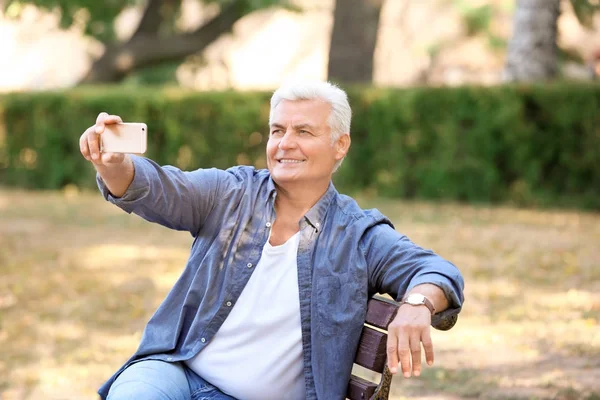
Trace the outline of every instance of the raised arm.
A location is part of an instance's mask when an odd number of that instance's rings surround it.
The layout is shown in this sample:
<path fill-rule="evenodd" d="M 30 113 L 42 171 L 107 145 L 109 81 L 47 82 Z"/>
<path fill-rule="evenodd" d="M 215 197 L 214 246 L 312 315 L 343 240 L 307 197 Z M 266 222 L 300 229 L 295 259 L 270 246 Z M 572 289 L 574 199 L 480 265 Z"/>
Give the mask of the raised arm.
<path fill-rule="evenodd" d="M 105 125 L 118 123 L 122 121 L 119 116 L 102 113 L 98 117 L 96 124 L 86 130 L 80 139 L 80 149 L 83 156 L 93 164 L 97 172 L 98 185 L 106 200 L 115 204 L 127 212 L 136 214 L 151 222 L 155 222 L 173 229 L 189 231 L 192 235 L 196 235 L 210 212 L 215 201 L 220 178 L 227 173 L 213 169 L 204 169 L 188 172 L 169 166 L 162 167 L 148 159 L 132 155 L 112 153 L 100 153 L 100 139 Z"/>

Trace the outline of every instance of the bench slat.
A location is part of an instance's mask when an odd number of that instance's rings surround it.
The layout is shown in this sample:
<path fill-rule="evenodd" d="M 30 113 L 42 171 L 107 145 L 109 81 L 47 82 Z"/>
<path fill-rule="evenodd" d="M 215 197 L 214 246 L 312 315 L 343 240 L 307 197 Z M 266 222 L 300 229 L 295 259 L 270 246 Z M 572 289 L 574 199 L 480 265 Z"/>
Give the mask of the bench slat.
<path fill-rule="evenodd" d="M 366 318 L 366 323 L 378 327 L 378 328 L 387 330 L 389 323 L 395 318 L 398 308 L 398 304 L 390 300 L 379 298 L 371 298 L 368 303 L 368 308 Z"/>
<path fill-rule="evenodd" d="M 364 326 L 358 348 L 355 363 L 371 370 L 381 373 L 384 368 L 386 360 L 386 348 L 387 334 L 366 326 Z"/>
<path fill-rule="evenodd" d="M 352 375 L 348 386 L 347 395 L 348 399 L 353 400 L 367 400 L 371 398 L 375 391 L 378 385 L 372 382 L 366 380 L 362 378 Z"/>

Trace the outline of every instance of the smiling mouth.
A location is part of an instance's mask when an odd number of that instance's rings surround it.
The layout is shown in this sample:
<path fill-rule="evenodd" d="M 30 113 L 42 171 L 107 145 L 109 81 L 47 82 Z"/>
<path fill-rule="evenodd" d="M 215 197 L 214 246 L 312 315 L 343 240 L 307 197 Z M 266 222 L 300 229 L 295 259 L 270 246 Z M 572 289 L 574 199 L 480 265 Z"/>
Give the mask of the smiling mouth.
<path fill-rule="evenodd" d="M 304 160 L 286 159 L 278 159 L 277 162 L 283 164 L 298 164 L 304 162 Z"/>

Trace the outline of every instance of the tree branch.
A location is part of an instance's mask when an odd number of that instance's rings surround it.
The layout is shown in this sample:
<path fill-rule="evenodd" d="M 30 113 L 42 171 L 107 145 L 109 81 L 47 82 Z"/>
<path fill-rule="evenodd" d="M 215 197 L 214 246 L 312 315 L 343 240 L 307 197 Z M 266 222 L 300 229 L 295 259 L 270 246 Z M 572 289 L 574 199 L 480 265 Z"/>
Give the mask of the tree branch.
<path fill-rule="evenodd" d="M 136 30 L 132 37 L 133 38 L 138 37 L 142 35 L 153 34 L 157 33 L 163 20 L 161 12 L 162 7 L 164 3 L 164 0 L 148 0 L 144 13 Z"/>
<path fill-rule="evenodd" d="M 156 33 L 134 36 L 126 43 L 108 45 L 104 54 L 95 62 L 87 76 L 79 83 L 118 82 L 134 70 L 166 62 L 182 60 L 189 55 L 202 51 L 222 35 L 232 30 L 233 26 L 243 15 L 241 8 L 234 2 L 228 5 L 216 16 L 193 32 L 163 37 L 159 37 Z"/>

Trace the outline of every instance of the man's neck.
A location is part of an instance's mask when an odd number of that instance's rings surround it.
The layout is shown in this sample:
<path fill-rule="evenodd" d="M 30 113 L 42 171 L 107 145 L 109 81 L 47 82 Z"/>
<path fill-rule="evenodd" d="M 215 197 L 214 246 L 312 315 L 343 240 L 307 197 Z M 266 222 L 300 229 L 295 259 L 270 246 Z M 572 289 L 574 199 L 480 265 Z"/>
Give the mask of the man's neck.
<path fill-rule="evenodd" d="M 298 218 L 299 219 L 307 213 L 319 200 L 327 191 L 330 181 L 319 184 L 310 184 L 302 183 L 291 185 L 278 186 L 278 192 L 275 204 L 277 215 L 288 214 Z"/>

